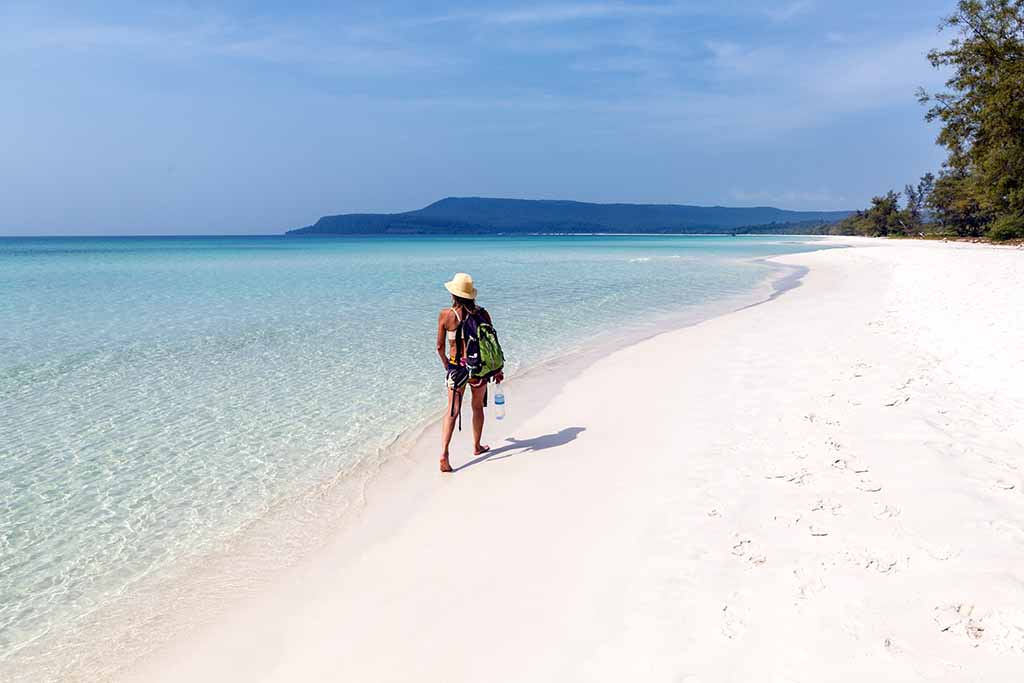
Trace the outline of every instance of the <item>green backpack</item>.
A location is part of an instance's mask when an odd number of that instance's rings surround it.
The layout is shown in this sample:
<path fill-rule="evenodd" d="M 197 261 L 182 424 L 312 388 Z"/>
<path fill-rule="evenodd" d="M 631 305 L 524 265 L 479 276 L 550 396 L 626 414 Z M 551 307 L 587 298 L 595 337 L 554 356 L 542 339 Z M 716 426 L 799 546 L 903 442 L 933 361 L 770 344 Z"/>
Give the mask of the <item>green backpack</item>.
<path fill-rule="evenodd" d="M 465 365 L 472 379 L 488 379 L 502 370 L 504 363 L 504 355 L 495 329 L 482 314 L 483 308 L 467 314 L 459 326 L 456 335 L 456 347 L 458 356 L 465 345 Z"/>

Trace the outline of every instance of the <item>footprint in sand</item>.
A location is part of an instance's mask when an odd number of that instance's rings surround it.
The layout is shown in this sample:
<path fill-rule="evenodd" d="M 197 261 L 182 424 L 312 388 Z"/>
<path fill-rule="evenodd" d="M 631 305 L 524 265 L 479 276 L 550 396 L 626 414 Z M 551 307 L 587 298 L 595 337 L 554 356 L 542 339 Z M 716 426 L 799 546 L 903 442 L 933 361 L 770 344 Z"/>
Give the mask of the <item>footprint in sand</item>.
<path fill-rule="evenodd" d="M 773 520 L 780 523 L 789 528 L 799 526 L 802 520 L 802 516 L 798 511 L 784 514 L 773 515 Z"/>
<path fill-rule="evenodd" d="M 875 519 L 889 519 L 894 518 L 900 515 L 900 509 L 895 506 L 876 502 L 874 505 L 873 515 Z"/>
<path fill-rule="evenodd" d="M 989 642 L 991 648 L 998 651 L 1008 651 L 1018 653 L 1024 653 L 1024 612 L 1019 611 L 1012 613 L 998 610 L 985 617 L 983 622 L 986 638 Z"/>
<path fill-rule="evenodd" d="M 870 560 L 868 566 L 865 568 L 870 568 L 881 574 L 888 574 L 894 572 L 897 568 L 898 560 L 894 558 L 879 558 L 877 557 Z"/>
<path fill-rule="evenodd" d="M 805 484 L 807 479 L 811 477 L 810 472 L 805 469 L 801 469 L 800 471 L 790 474 L 786 479 L 787 482 L 799 486 Z"/>
<path fill-rule="evenodd" d="M 732 547 L 731 552 L 733 555 L 745 559 L 752 564 L 757 565 L 765 564 L 767 559 L 765 554 L 761 551 L 760 546 L 756 544 L 747 538 L 744 538 L 737 534 L 735 537 L 736 541 Z"/>
<path fill-rule="evenodd" d="M 797 596 L 802 600 L 809 600 L 825 589 L 825 583 L 816 577 L 812 577 L 801 582 L 797 589 Z"/>
<path fill-rule="evenodd" d="M 1019 488 L 1016 481 L 1001 478 L 995 479 L 972 478 L 972 481 L 978 485 L 985 486 L 991 490 L 999 492 L 1012 492 Z M 971 452 L 968 450 L 963 450 L 965 455 Z"/>
<path fill-rule="evenodd" d="M 747 610 L 736 603 L 730 603 L 723 606 L 722 611 L 722 620 L 721 631 L 728 639 L 735 639 L 741 636 L 745 633 L 747 628 L 746 624 L 749 614 Z"/>
<path fill-rule="evenodd" d="M 885 650 L 893 654 L 901 654 L 904 652 L 903 648 L 898 645 L 892 638 L 886 637 L 883 641 L 883 646 Z"/>
<path fill-rule="evenodd" d="M 845 555 L 848 563 L 852 565 L 881 574 L 891 574 L 898 570 L 899 562 L 899 557 L 893 554 L 878 553 L 871 551 L 848 551 Z"/>
<path fill-rule="evenodd" d="M 933 619 L 941 632 L 949 633 L 965 637 L 974 648 L 982 645 L 982 640 L 991 635 L 988 631 L 986 620 L 982 615 L 976 613 L 975 605 L 964 603 L 960 604 L 939 606 L 934 609 Z M 1004 640 L 1008 634 L 1004 632 L 998 640 Z M 1024 635 L 1024 628 L 1020 631 Z M 990 641 L 995 640 L 989 637 Z"/>
<path fill-rule="evenodd" d="M 1024 529 L 1006 520 L 1001 519 L 985 522 L 989 527 L 1002 535 L 1013 539 L 1019 542 L 1024 540 Z"/>
<path fill-rule="evenodd" d="M 959 555 L 960 551 L 947 545 L 922 545 L 921 547 L 927 555 L 933 559 L 939 561 L 946 561 Z"/>
<path fill-rule="evenodd" d="M 935 607 L 933 611 L 933 620 L 937 625 L 940 631 L 945 632 L 949 631 L 961 623 L 962 617 L 960 611 L 963 605 L 948 605 L 944 606 Z"/>
<path fill-rule="evenodd" d="M 857 474 L 865 474 L 869 472 L 869 468 L 858 460 L 850 458 L 836 458 L 831 464 L 833 468 L 842 471 L 848 471 Z"/>
<path fill-rule="evenodd" d="M 797 569 L 792 572 L 797 580 L 797 595 L 800 599 L 805 600 L 810 599 L 826 588 L 825 583 L 819 575 L 805 570 Z"/>
<path fill-rule="evenodd" d="M 811 536 L 818 537 L 824 537 L 829 535 L 829 531 L 827 528 L 817 525 L 812 524 L 809 528 L 809 532 Z"/>
<path fill-rule="evenodd" d="M 823 512 L 828 511 L 833 516 L 839 516 L 843 514 L 843 506 L 841 502 L 829 499 L 818 499 L 811 508 L 811 512 Z"/>
<path fill-rule="evenodd" d="M 1024 652 L 1024 612 L 1011 613 L 998 610 L 985 612 L 968 603 L 938 605 L 934 610 L 933 619 L 940 631 L 964 637 L 974 648 L 985 644 L 988 648 L 998 651 Z"/>
<path fill-rule="evenodd" d="M 873 480 L 865 478 L 861 478 L 857 484 L 857 488 L 862 491 L 872 493 L 876 493 L 882 491 L 882 486 Z"/>
<path fill-rule="evenodd" d="M 807 479 L 811 477 L 811 473 L 802 467 L 800 470 L 793 472 L 785 472 L 773 471 L 765 475 L 766 479 L 782 480 L 795 485 L 803 485 Z"/>

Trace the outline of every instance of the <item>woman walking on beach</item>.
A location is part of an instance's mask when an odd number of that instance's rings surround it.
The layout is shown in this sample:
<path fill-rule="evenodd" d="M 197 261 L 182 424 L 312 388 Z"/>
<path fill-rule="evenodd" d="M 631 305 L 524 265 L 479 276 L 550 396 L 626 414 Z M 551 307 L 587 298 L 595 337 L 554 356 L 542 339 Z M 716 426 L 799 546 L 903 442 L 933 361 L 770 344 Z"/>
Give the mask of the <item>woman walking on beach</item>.
<path fill-rule="evenodd" d="M 446 371 L 448 399 L 442 430 L 442 450 L 440 468 L 442 472 L 453 472 L 449 460 L 449 447 L 457 419 L 461 422 L 461 402 L 466 385 L 470 386 L 471 396 L 474 455 L 480 455 L 489 451 L 489 446 L 481 444 L 488 383 L 491 379 L 500 383 L 503 379 L 503 359 L 488 311 L 476 305 L 477 292 L 471 276 L 465 273 L 458 273 L 444 285 L 452 297 L 452 306 L 441 311 L 438 319 L 436 349 Z"/>

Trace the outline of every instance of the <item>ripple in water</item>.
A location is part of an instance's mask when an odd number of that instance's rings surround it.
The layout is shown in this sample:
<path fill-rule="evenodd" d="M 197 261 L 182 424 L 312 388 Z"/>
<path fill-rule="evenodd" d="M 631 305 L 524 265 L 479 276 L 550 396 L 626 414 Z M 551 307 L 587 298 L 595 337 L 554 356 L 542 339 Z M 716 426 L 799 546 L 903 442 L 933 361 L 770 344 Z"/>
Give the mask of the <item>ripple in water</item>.
<path fill-rule="evenodd" d="M 593 237 L 459 239 L 146 238 L 0 239 L 0 642 L 0 673 L 43 651 L 46 661 L 73 662 L 88 642 L 87 623 L 126 595 L 131 586 L 225 547 L 239 530 L 289 499 L 342 476 L 361 461 L 385 450 L 402 432 L 434 415 L 442 399 L 442 375 L 433 348 L 437 311 L 448 304 L 441 283 L 461 269 L 475 275 L 483 303 L 495 317 L 512 370 L 576 348 L 604 329 L 627 326 L 655 328 L 660 320 L 681 310 L 751 293 L 771 271 L 755 257 L 818 248 L 767 238 Z"/>

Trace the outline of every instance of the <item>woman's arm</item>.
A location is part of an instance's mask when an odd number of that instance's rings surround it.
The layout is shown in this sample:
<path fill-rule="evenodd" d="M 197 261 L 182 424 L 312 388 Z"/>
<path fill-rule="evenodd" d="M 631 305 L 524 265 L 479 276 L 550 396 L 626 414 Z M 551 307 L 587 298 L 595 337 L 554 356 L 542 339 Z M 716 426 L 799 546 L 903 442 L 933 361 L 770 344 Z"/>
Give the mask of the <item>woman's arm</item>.
<path fill-rule="evenodd" d="M 447 333 L 447 329 L 445 325 L 445 321 L 448 310 L 442 310 L 439 315 L 436 342 L 437 351 L 444 367 L 447 371 L 448 365 L 448 361 L 446 353 Z"/>

